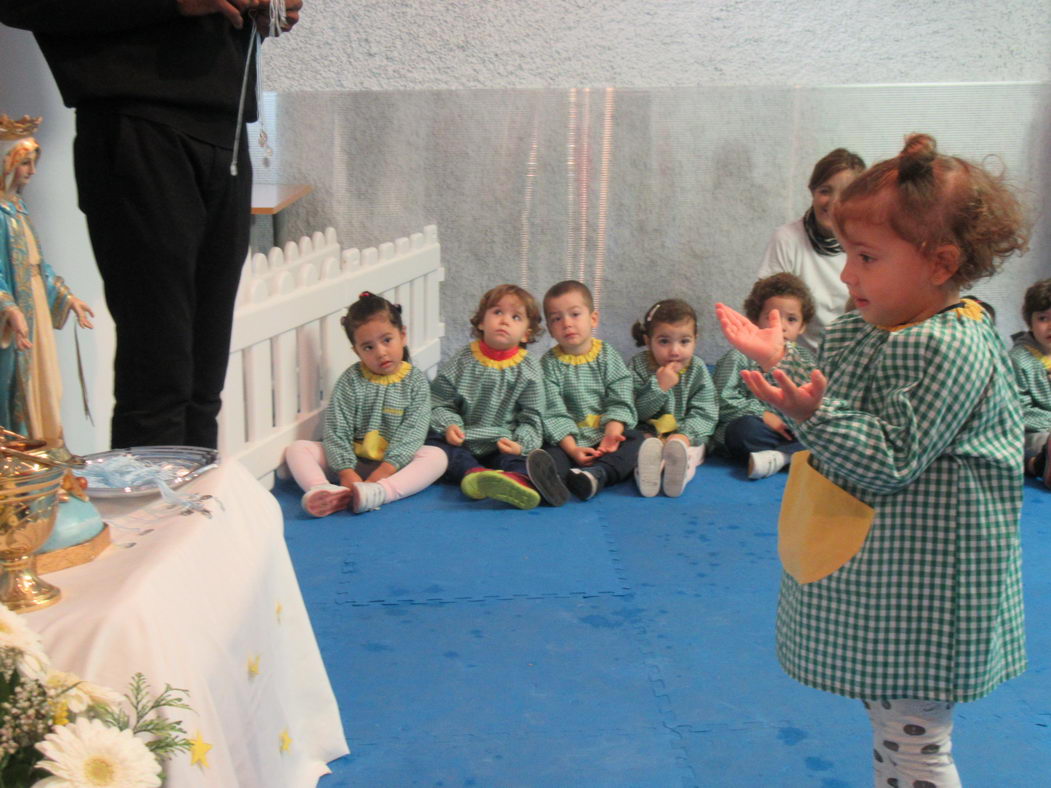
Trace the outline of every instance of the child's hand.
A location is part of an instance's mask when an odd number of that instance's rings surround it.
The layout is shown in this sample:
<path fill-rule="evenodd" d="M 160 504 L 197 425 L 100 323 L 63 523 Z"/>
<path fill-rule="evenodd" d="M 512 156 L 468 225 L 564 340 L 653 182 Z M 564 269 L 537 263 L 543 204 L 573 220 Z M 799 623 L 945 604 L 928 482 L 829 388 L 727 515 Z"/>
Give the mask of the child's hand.
<path fill-rule="evenodd" d="M 679 371 L 683 368 L 683 364 L 679 362 L 672 362 L 657 369 L 655 375 L 658 383 L 662 391 L 667 391 L 678 383 L 679 379 Z"/>
<path fill-rule="evenodd" d="M 452 424 L 445 430 L 445 441 L 452 446 L 461 446 L 465 440 L 465 434 L 462 427 L 460 425 Z"/>
<path fill-rule="evenodd" d="M 827 386 L 827 380 L 820 370 L 814 369 L 811 374 L 811 381 L 801 386 L 796 386 L 785 372 L 776 368 L 772 374 L 780 387 L 772 386 L 761 372 L 753 370 L 741 370 L 742 378 L 752 393 L 761 400 L 771 405 L 798 422 L 806 421 L 819 407 Z"/>
<path fill-rule="evenodd" d="M 498 439 L 496 445 L 499 451 L 506 454 L 520 455 L 522 452 L 522 445 L 508 438 L 504 437 Z"/>
<path fill-rule="evenodd" d="M 383 461 L 371 472 L 366 480 L 368 482 L 378 482 L 393 475 L 397 470 L 390 462 Z"/>
<path fill-rule="evenodd" d="M 602 452 L 595 448 L 577 446 L 565 452 L 578 466 L 590 466 L 597 459 L 602 456 Z"/>
<path fill-rule="evenodd" d="M 604 430 L 604 435 L 597 448 L 599 454 L 606 454 L 616 452 L 620 445 L 625 439 L 623 435 L 625 426 L 622 422 L 615 420 L 611 420 L 606 423 Z"/>
<path fill-rule="evenodd" d="M 94 316 L 94 312 L 90 308 L 87 303 L 76 297 L 71 297 L 70 304 L 72 309 L 77 317 L 78 323 L 82 328 L 89 329 L 93 328 L 93 325 L 89 318 Z"/>
<path fill-rule="evenodd" d="M 349 489 L 354 484 L 362 481 L 362 479 L 355 469 L 345 469 L 339 472 L 339 485 Z"/>
<path fill-rule="evenodd" d="M 762 415 L 762 420 L 766 426 L 778 434 L 787 441 L 794 441 L 794 436 L 781 417 L 777 414 L 771 411 L 765 411 Z"/>
<path fill-rule="evenodd" d="M 746 356 L 759 364 L 766 371 L 775 366 L 784 357 L 784 341 L 779 310 L 773 309 L 768 316 L 769 326 L 763 330 L 759 328 L 747 318 L 724 304 L 716 303 L 716 310 L 723 332 L 730 344 Z"/>

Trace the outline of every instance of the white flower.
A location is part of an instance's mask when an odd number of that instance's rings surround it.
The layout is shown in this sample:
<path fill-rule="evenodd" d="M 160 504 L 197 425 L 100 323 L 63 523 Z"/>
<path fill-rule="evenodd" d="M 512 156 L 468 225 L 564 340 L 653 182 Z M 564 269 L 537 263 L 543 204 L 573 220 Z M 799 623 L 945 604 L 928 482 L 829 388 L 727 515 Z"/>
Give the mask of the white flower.
<path fill-rule="evenodd" d="M 65 703 L 69 711 L 75 714 L 83 712 L 91 705 L 100 704 L 116 709 L 121 705 L 123 698 L 119 693 L 107 687 L 84 681 L 74 674 L 55 670 L 51 670 L 48 674 L 45 683 L 53 695 L 56 702 Z"/>
<path fill-rule="evenodd" d="M 81 717 L 69 725 L 57 727 L 35 746 L 47 758 L 38 762 L 37 766 L 48 771 L 53 775 L 36 782 L 32 788 L 155 788 L 161 785 L 161 767 L 146 745 L 129 731 L 110 727 L 100 721 Z"/>
<path fill-rule="evenodd" d="M 0 603 L 0 648 L 11 648 L 21 653 L 16 663 L 19 672 L 23 677 L 43 681 L 47 673 L 49 662 L 38 635 L 26 625 L 23 618 Z"/>

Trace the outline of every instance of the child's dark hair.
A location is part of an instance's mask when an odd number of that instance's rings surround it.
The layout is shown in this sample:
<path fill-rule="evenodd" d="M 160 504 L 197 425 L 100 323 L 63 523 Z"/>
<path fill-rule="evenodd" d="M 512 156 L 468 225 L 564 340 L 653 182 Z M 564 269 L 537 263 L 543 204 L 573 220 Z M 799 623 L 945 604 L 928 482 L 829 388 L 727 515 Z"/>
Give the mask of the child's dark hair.
<path fill-rule="evenodd" d="M 897 157 L 875 164 L 845 188 L 832 211 L 839 234 L 849 234 L 848 222 L 888 224 L 895 233 L 926 255 L 932 254 L 941 246 L 950 245 L 959 250 L 959 267 L 951 280 L 961 288 L 997 272 L 1006 258 L 1027 248 L 1028 232 L 1019 200 L 1003 178 L 961 158 L 938 154 L 934 138 L 923 133 L 908 136 L 902 152 Z"/>
<path fill-rule="evenodd" d="M 697 318 L 695 310 L 686 302 L 680 299 L 664 299 L 653 305 L 647 312 L 643 319 L 635 322 L 631 329 L 632 336 L 637 346 L 645 346 L 647 338 L 652 335 L 652 327 L 656 324 L 676 324 L 688 320 L 693 322 L 695 335 L 697 331 Z"/>
<path fill-rule="evenodd" d="M 1033 314 L 1051 309 L 1051 279 L 1043 279 L 1030 286 L 1025 293 L 1022 310 L 1022 314 L 1027 328 L 1030 326 Z"/>
<path fill-rule="evenodd" d="M 807 187 L 812 193 L 823 184 L 841 171 L 848 170 L 860 173 L 865 170 L 864 160 L 858 155 L 844 148 L 837 148 L 827 154 L 815 164 Z"/>
<path fill-rule="evenodd" d="M 557 298 L 572 292 L 580 293 L 590 313 L 594 311 L 594 302 L 592 294 L 589 288 L 581 282 L 576 280 L 564 280 L 550 287 L 544 296 L 543 301 L 544 312 L 546 317 L 546 311 L 547 303 L 552 299 Z"/>
<path fill-rule="evenodd" d="M 770 297 L 796 297 L 800 304 L 803 322 L 809 324 L 814 317 L 815 307 L 812 295 L 802 279 L 788 272 L 781 272 L 756 281 L 743 305 L 744 314 L 754 323 L 758 323 L 765 303 Z"/>
<path fill-rule="evenodd" d="M 518 299 L 525 309 L 529 325 L 528 331 L 520 345 L 522 346 L 536 341 L 543 333 L 540 310 L 535 298 L 523 288 L 513 284 L 504 284 L 493 288 L 486 292 L 481 298 L 477 309 L 470 319 L 470 323 L 472 327 L 472 336 L 478 339 L 483 339 L 483 333 L 480 327 L 486 312 L 506 296 L 511 296 Z"/>
<path fill-rule="evenodd" d="M 402 319 L 402 308 L 400 304 L 393 304 L 385 298 L 365 290 L 359 296 L 357 301 L 350 305 L 346 313 L 340 321 L 351 344 L 355 345 L 354 335 L 356 330 L 365 323 L 380 316 L 385 317 L 396 330 L 405 331 Z M 408 344 L 403 349 L 403 361 L 410 361 Z"/>

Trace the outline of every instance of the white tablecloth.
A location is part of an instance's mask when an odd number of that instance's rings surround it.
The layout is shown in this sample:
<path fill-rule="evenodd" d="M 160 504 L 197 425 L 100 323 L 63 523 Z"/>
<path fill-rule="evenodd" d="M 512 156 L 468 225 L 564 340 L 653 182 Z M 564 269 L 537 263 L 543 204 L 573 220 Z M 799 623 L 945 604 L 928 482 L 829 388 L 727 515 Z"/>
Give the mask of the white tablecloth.
<path fill-rule="evenodd" d="M 101 502 L 100 510 L 111 528 L 114 545 L 91 563 L 44 576 L 63 591 L 63 600 L 55 606 L 29 614 L 26 621 L 40 634 L 54 667 L 124 692 L 133 673 L 144 672 L 156 693 L 167 683 L 188 690 L 192 712 L 171 709 L 170 714 L 181 719 L 190 739 L 199 738 L 206 763 L 191 763 L 190 753 L 178 753 L 167 763 L 168 787 L 252 788 L 313 786 L 328 770 L 326 763 L 348 752 L 336 703 L 303 602 L 283 537 L 283 520 L 277 503 L 238 462 L 227 462 L 179 491 L 215 495 L 226 511 L 211 501 L 212 517 L 173 515 L 158 497 Z"/>

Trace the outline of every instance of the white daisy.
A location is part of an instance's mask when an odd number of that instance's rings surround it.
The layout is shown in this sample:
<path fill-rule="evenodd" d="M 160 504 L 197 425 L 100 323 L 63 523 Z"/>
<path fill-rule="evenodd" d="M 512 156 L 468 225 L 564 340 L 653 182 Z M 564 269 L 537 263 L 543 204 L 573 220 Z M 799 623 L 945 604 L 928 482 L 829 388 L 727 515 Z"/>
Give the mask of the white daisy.
<path fill-rule="evenodd" d="M 110 688 L 85 681 L 74 674 L 55 670 L 50 670 L 44 683 L 52 693 L 56 702 L 64 703 L 70 712 L 78 714 L 86 710 L 89 706 L 99 704 L 116 709 L 122 704 L 123 696 Z"/>
<path fill-rule="evenodd" d="M 21 653 L 16 663 L 19 673 L 24 677 L 43 681 L 46 676 L 49 665 L 49 661 L 37 633 L 28 627 L 23 618 L 0 603 L 0 647 L 14 649 Z"/>
<path fill-rule="evenodd" d="M 161 767 L 146 745 L 129 731 L 110 727 L 98 720 L 91 720 L 81 717 L 69 725 L 57 727 L 35 746 L 46 756 L 36 764 L 53 775 L 36 782 L 32 788 L 155 788 L 161 785 Z"/>

